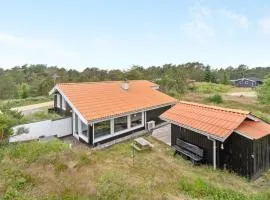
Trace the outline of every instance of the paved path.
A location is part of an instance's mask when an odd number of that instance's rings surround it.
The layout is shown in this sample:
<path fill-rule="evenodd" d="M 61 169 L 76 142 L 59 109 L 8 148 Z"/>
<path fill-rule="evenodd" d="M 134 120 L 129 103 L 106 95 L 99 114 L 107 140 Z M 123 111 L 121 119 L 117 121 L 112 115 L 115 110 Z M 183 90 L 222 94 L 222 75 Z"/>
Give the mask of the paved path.
<path fill-rule="evenodd" d="M 158 140 L 163 142 L 168 145 L 171 146 L 171 125 L 169 124 L 164 126 L 163 126 L 154 130 L 153 129 L 152 136 L 154 137 Z"/>
<path fill-rule="evenodd" d="M 41 109 L 53 107 L 53 103 L 55 102 L 51 101 L 50 102 L 38 103 L 40 104 L 35 104 L 24 106 L 11 108 L 11 110 L 16 110 L 20 112 L 24 115 L 26 115 L 36 112 L 40 111 Z"/>

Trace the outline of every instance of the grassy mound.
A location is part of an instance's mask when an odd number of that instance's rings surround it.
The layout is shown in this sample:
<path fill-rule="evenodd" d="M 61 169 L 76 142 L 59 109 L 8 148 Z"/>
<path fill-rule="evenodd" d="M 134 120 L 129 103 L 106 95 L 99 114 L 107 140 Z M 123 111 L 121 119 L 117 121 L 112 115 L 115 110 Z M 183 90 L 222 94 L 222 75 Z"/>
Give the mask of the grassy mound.
<path fill-rule="evenodd" d="M 209 102 L 218 104 L 223 103 L 223 99 L 221 95 L 219 94 L 214 94 L 214 95 L 207 97 L 206 100 L 207 101 Z"/>
<path fill-rule="evenodd" d="M 210 94 L 211 93 L 225 93 L 229 91 L 232 87 L 228 85 L 219 84 L 203 82 L 201 83 L 196 83 L 195 87 L 195 91 L 199 92 L 200 93 Z"/>

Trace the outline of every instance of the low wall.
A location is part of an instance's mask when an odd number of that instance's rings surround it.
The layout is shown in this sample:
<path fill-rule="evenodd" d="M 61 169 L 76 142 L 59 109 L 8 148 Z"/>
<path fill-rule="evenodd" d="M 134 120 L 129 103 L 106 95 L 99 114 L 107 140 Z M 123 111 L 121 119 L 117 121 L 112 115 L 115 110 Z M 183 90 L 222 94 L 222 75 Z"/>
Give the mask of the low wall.
<path fill-rule="evenodd" d="M 42 136 L 46 137 L 50 136 L 54 136 L 61 137 L 66 136 L 72 134 L 72 119 L 70 116 L 69 118 L 65 118 L 54 120 L 48 120 L 37 122 L 26 124 L 20 125 L 13 127 L 13 129 L 14 135 L 10 137 L 9 142 L 15 142 L 33 140 L 37 139 Z"/>

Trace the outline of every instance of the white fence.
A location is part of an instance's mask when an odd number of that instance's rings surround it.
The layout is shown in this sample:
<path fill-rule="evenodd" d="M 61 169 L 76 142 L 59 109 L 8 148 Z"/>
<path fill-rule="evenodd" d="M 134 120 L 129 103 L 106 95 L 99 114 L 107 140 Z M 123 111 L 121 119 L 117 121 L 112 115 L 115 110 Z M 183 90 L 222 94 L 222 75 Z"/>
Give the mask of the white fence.
<path fill-rule="evenodd" d="M 50 136 L 54 136 L 61 137 L 72 134 L 72 118 L 70 117 L 71 118 L 66 118 L 55 120 L 48 120 L 32 123 L 20 125 L 13 127 L 14 135 L 10 137 L 9 142 L 17 142 L 22 141 L 33 140 L 37 139 L 42 136 L 46 137 Z"/>

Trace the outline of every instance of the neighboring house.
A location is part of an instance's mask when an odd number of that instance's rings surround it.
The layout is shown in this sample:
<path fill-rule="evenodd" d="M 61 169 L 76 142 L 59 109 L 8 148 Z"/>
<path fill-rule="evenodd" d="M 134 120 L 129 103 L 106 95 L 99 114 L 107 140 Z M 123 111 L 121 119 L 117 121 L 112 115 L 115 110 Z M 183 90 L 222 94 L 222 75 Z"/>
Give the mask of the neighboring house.
<path fill-rule="evenodd" d="M 149 81 L 140 80 L 125 82 L 118 81 L 99 82 L 79 83 L 61 83 L 56 85 L 49 94 L 54 94 L 54 106 L 57 111 L 66 115 L 72 116 L 72 133 L 74 137 L 91 145 L 95 145 L 109 141 L 126 135 L 138 130 L 143 129 L 147 126 L 147 122 L 151 121 L 155 121 L 156 124 L 161 122 L 159 116 L 173 105 L 177 103 L 175 99 L 157 90 L 159 86 Z"/>
<path fill-rule="evenodd" d="M 252 87 L 250 88 L 256 87 L 264 83 L 263 82 L 263 81 L 259 79 L 254 77 L 249 77 L 251 78 L 243 78 L 235 80 L 231 80 L 232 84 L 238 87 Z"/>
<path fill-rule="evenodd" d="M 161 119 L 162 119 L 171 123 L 171 145 L 177 149 L 177 144 L 182 148 L 179 141 L 186 145 L 196 146 L 203 150 L 203 162 L 209 164 L 213 164 L 214 168 L 224 168 L 250 178 L 256 178 L 270 167 L 270 124 L 267 123 L 255 117 L 249 112 L 199 104 L 186 102 L 181 102 L 161 115 Z"/>

